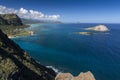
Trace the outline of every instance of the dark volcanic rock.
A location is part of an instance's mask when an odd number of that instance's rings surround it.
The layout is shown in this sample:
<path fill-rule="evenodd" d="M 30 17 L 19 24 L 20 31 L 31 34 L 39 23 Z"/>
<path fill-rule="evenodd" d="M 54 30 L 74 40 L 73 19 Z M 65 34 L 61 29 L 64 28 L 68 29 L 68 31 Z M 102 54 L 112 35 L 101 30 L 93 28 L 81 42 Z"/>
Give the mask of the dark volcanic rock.
<path fill-rule="evenodd" d="M 42 65 L 37 63 L 34 59 L 33 59 L 23 50 L 16 44 L 11 40 L 0 30 L 0 80 L 54 80 L 54 79 L 56 75 L 56 73 L 51 69 L 49 69 Z"/>
<path fill-rule="evenodd" d="M 10 25 L 19 26 L 23 25 L 21 19 L 15 14 L 0 14 L 0 25 Z"/>
<path fill-rule="evenodd" d="M 6 20 L 4 20 L 1 16 L 0 19 L 0 25 L 3 25 L 8 24 Z"/>

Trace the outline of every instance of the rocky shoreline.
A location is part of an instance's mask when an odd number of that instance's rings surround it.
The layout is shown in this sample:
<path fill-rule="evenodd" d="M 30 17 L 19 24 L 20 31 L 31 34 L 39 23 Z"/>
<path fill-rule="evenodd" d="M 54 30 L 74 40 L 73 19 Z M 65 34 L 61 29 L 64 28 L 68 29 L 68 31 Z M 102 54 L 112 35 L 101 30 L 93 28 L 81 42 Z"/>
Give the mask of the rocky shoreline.
<path fill-rule="evenodd" d="M 14 38 L 22 36 L 30 36 L 34 35 L 34 31 L 28 31 L 30 30 L 26 31 L 28 30 L 24 31 L 23 31 L 17 34 L 11 34 L 13 35 L 9 34 L 8 33 L 8 38 Z"/>

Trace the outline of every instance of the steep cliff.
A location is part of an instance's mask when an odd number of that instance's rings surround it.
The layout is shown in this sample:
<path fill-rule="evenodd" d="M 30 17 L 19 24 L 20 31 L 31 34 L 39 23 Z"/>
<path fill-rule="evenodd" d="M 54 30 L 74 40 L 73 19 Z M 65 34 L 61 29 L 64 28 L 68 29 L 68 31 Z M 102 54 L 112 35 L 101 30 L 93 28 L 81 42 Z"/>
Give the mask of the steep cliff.
<path fill-rule="evenodd" d="M 40 64 L 39 64 L 33 59 L 23 50 L 16 44 L 11 40 L 0 30 L 0 80 L 54 80 L 54 79 L 56 75 L 56 73 L 51 69 L 49 69 Z"/>
<path fill-rule="evenodd" d="M 0 25 L 10 25 L 19 26 L 23 25 L 21 19 L 15 14 L 0 14 Z"/>
<path fill-rule="evenodd" d="M 27 25 L 22 23 L 22 20 L 15 14 L 0 14 L 0 29 L 6 34 L 10 37 L 22 36 L 31 35 L 31 32 L 30 34 L 31 31 L 28 31 L 24 29 L 30 26 Z"/>

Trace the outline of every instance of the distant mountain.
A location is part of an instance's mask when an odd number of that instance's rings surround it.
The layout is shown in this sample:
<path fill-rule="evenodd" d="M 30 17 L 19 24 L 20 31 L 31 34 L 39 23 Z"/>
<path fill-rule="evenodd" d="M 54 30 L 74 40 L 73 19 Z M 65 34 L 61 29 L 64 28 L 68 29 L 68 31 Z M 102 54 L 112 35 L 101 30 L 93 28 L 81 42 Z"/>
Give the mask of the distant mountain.
<path fill-rule="evenodd" d="M 21 21 L 22 19 L 23 24 L 30 24 L 43 23 L 63 23 L 59 21 L 52 21 L 42 20 L 38 20 L 30 19 L 26 19 L 22 18 Z"/>
<path fill-rule="evenodd" d="M 18 26 L 22 26 L 23 24 L 20 18 L 15 14 L 0 14 L 0 25 L 9 25 Z"/>
<path fill-rule="evenodd" d="M 20 17 L 15 14 L 0 14 L 0 28 L 3 32 L 9 36 L 13 35 L 16 36 L 19 34 L 21 35 L 23 32 L 24 28 L 27 28 L 29 26 L 24 24 L 23 24 L 21 19 L 19 18 Z M 27 32 L 28 33 L 26 30 L 25 34 Z"/>
<path fill-rule="evenodd" d="M 44 21 L 37 20 L 29 19 L 25 19 L 23 18 L 21 19 L 24 24 L 31 24 L 40 23 L 44 23 Z"/>

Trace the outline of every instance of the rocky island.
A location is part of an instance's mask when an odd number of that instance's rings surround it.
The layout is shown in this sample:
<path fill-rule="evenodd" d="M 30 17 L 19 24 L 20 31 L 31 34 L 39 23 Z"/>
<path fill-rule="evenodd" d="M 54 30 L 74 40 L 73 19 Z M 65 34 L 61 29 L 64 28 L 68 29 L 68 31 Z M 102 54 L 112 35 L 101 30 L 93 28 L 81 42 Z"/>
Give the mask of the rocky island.
<path fill-rule="evenodd" d="M 76 34 L 86 35 L 90 35 L 94 33 L 90 32 L 73 32 Z"/>
<path fill-rule="evenodd" d="M 96 26 L 87 28 L 83 28 L 86 30 L 90 30 L 91 31 L 78 32 L 74 32 L 75 34 L 86 35 L 91 35 L 96 34 L 100 32 L 105 32 L 110 30 L 106 27 L 108 26 L 102 25 L 98 25 Z"/>
<path fill-rule="evenodd" d="M 101 32 L 105 31 L 109 31 L 110 30 L 106 27 L 108 26 L 102 25 L 97 25 L 97 26 L 86 28 L 85 29 L 85 30 L 89 30 L 98 31 L 103 31 Z"/>

